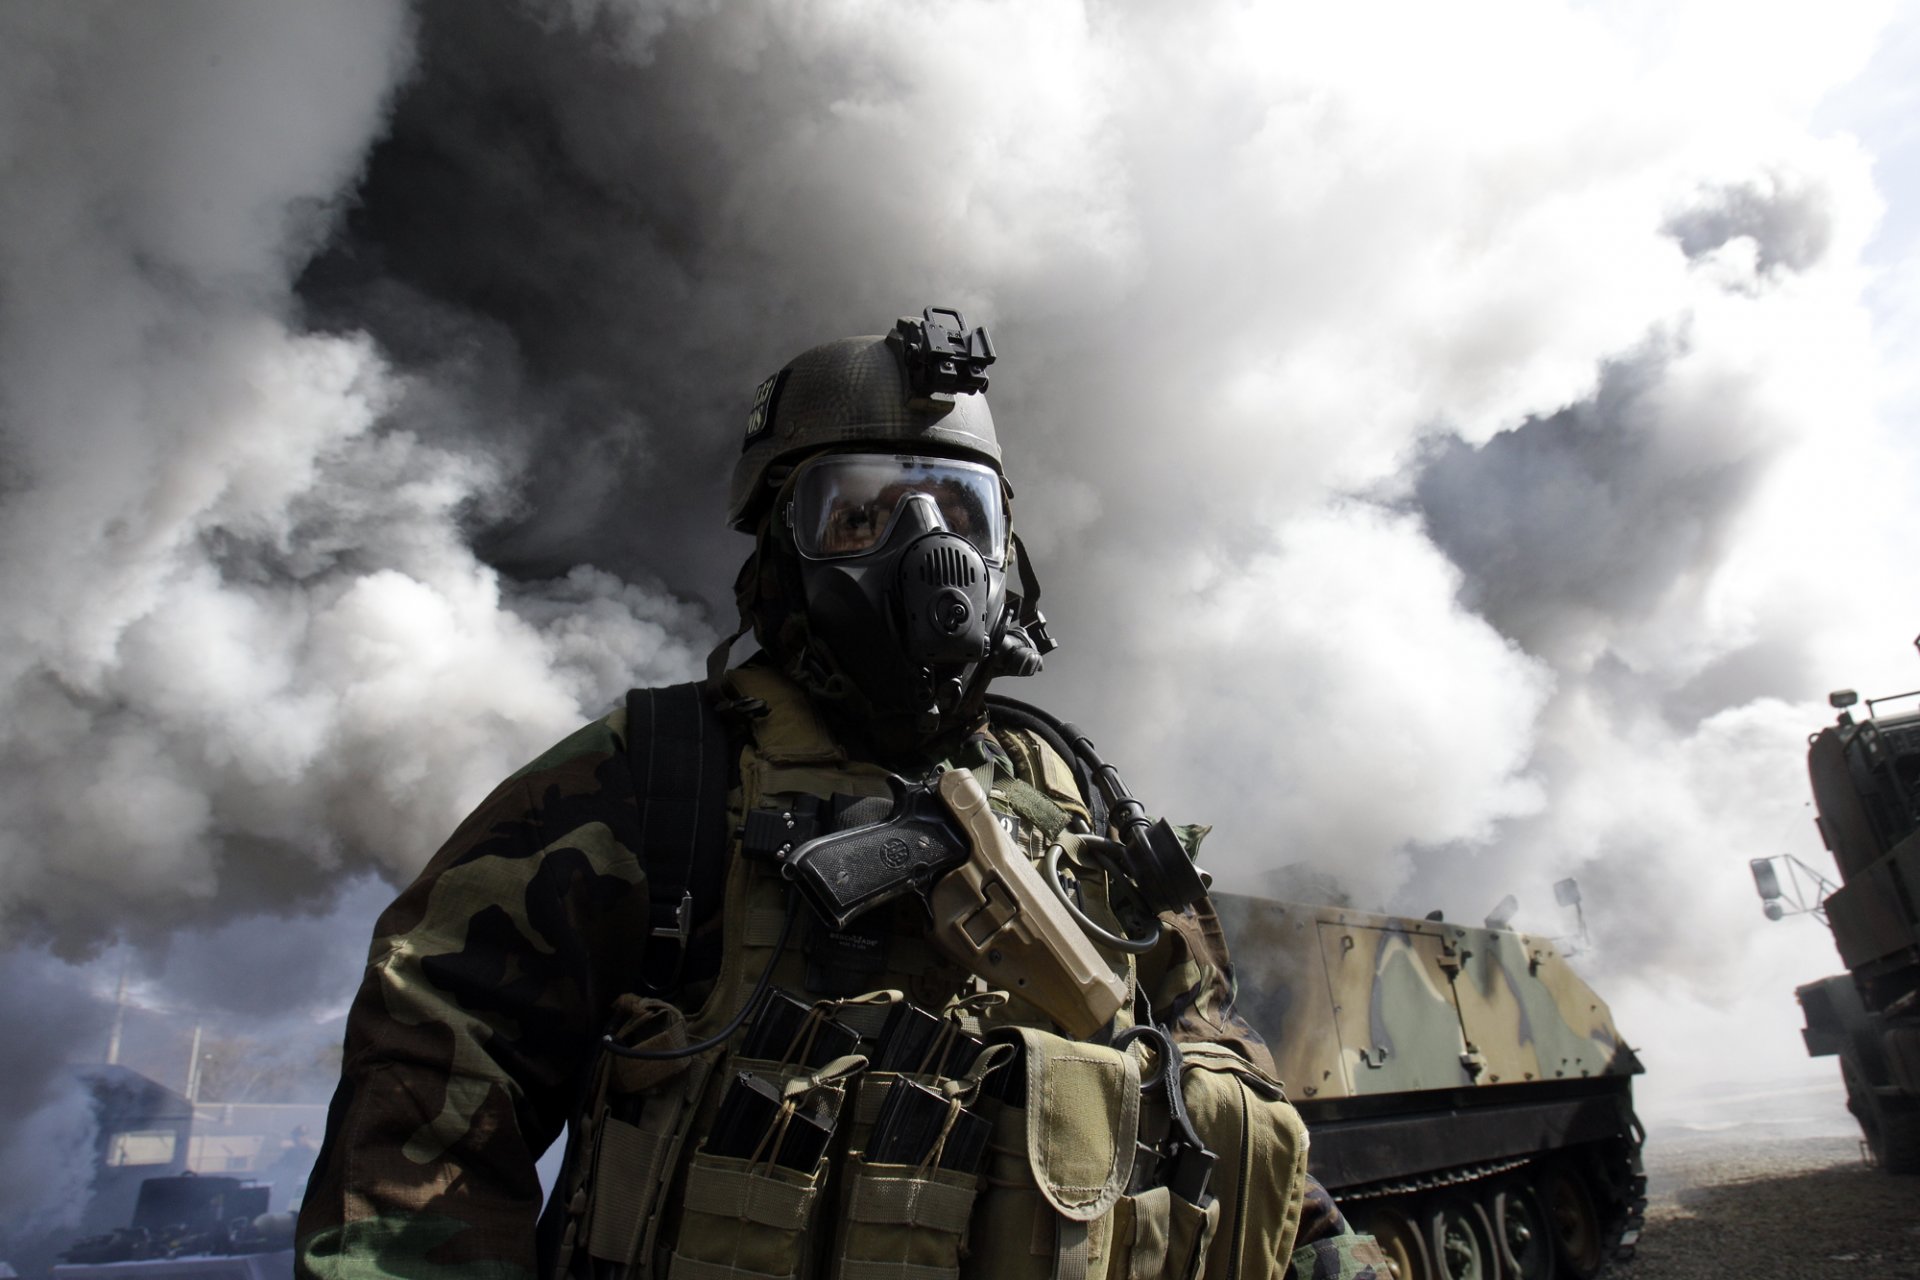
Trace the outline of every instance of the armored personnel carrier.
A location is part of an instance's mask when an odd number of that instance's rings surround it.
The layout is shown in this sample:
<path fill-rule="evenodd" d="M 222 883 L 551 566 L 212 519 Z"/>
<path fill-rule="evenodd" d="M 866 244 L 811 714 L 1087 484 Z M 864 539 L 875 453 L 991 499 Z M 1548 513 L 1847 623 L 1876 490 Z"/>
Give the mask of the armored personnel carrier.
<path fill-rule="evenodd" d="M 1841 876 L 1838 887 L 1789 856 L 1753 860 L 1754 879 L 1770 919 L 1803 910 L 1827 922 L 1846 972 L 1801 986 L 1795 991 L 1805 1017 L 1804 1039 L 1810 1056 L 1838 1056 L 1849 1107 L 1879 1165 L 1891 1173 L 1920 1174 L 1920 709 L 1880 712 L 1886 704 L 1920 699 L 1920 690 L 1866 701 L 1866 718 L 1856 720 L 1851 709 L 1860 700 L 1851 689 L 1830 695 L 1839 719 L 1809 738 L 1808 765 L 1818 828 Z"/>
<path fill-rule="evenodd" d="M 1241 1012 L 1273 1045 L 1282 1079 L 1312 1133 L 1310 1167 L 1361 1228 L 1380 1238 L 1401 1280 L 1591 1280 L 1609 1259 L 1630 1256 L 1646 1207 L 1640 1151 L 1644 1135 L 1631 1106 L 1631 1077 L 1644 1069 L 1615 1029 L 1608 1007 L 1570 968 L 1552 941 L 1516 932 L 1216 893 L 1214 899 L 1234 948 Z"/>

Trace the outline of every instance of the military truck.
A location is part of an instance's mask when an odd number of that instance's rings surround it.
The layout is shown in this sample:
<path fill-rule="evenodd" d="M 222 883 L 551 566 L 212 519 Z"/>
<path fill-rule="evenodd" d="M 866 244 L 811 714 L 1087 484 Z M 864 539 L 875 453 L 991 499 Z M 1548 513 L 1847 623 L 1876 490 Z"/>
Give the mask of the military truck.
<path fill-rule="evenodd" d="M 1789 856 L 1755 859 L 1750 865 L 1768 917 L 1804 911 L 1827 922 L 1846 972 L 1801 986 L 1795 991 L 1805 1019 L 1803 1037 L 1810 1056 L 1838 1056 L 1849 1105 L 1879 1166 L 1891 1173 L 1920 1174 L 1920 709 L 1879 710 L 1920 697 L 1916 691 L 1866 701 L 1866 718 L 1856 720 L 1851 709 L 1860 701 L 1852 689 L 1830 695 L 1838 721 L 1809 737 L 1808 766 L 1819 832 L 1839 871 L 1838 887 Z M 1814 884 L 1810 902 L 1804 896 L 1804 877 Z"/>
<path fill-rule="evenodd" d="M 1219 893 L 1213 896 L 1234 949 L 1241 1011 L 1274 1048 L 1282 1078 L 1311 1131 L 1310 1167 L 1361 1228 L 1379 1237 L 1400 1280 L 1591 1280 L 1610 1259 L 1629 1257 L 1643 1220 L 1646 1188 L 1639 1153 L 1645 1136 L 1631 1105 L 1631 1079 L 1643 1066 L 1615 1029 L 1608 1007 L 1570 968 L 1553 941 L 1497 927 L 1475 927 Z"/>

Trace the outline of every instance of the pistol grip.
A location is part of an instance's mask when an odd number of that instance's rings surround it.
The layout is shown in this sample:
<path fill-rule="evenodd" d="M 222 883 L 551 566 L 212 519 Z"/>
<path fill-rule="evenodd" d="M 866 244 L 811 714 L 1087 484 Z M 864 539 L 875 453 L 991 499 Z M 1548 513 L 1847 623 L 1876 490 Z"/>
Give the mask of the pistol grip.
<path fill-rule="evenodd" d="M 912 891 L 925 891 L 931 882 L 968 855 L 941 806 L 924 789 L 900 790 L 893 814 L 883 821 L 817 837 L 781 855 L 782 873 L 799 884 L 815 910 L 839 930 L 864 913 Z"/>

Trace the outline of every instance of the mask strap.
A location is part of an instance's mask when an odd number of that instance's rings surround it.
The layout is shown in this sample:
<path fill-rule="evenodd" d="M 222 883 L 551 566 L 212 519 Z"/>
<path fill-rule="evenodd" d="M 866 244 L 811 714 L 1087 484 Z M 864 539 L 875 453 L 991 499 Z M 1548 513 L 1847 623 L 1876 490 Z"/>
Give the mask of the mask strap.
<path fill-rule="evenodd" d="M 1021 582 L 1020 604 L 1016 621 L 1027 633 L 1042 656 L 1057 647 L 1057 643 L 1048 635 L 1044 618 L 1037 607 L 1041 589 L 1022 540 L 1017 532 L 1010 535 Z"/>

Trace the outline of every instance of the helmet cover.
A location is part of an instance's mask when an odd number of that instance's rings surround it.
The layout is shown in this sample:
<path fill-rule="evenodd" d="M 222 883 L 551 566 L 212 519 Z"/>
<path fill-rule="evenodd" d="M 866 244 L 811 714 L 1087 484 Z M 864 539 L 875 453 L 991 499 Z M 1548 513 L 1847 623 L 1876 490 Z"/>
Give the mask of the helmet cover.
<path fill-rule="evenodd" d="M 1001 454 L 986 401 L 984 369 L 994 358 L 984 327 L 967 330 L 957 312 L 928 307 L 923 320 L 901 319 L 891 334 L 840 339 L 804 351 L 758 387 L 748 416 L 743 450 L 733 470 L 729 496 L 728 523 L 737 530 L 751 532 L 771 495 L 770 481 L 783 480 L 786 467 L 808 455 L 830 449 L 864 446 L 885 453 L 922 453 L 976 458 L 1000 470 Z M 935 318 L 951 315 L 953 327 Z"/>

